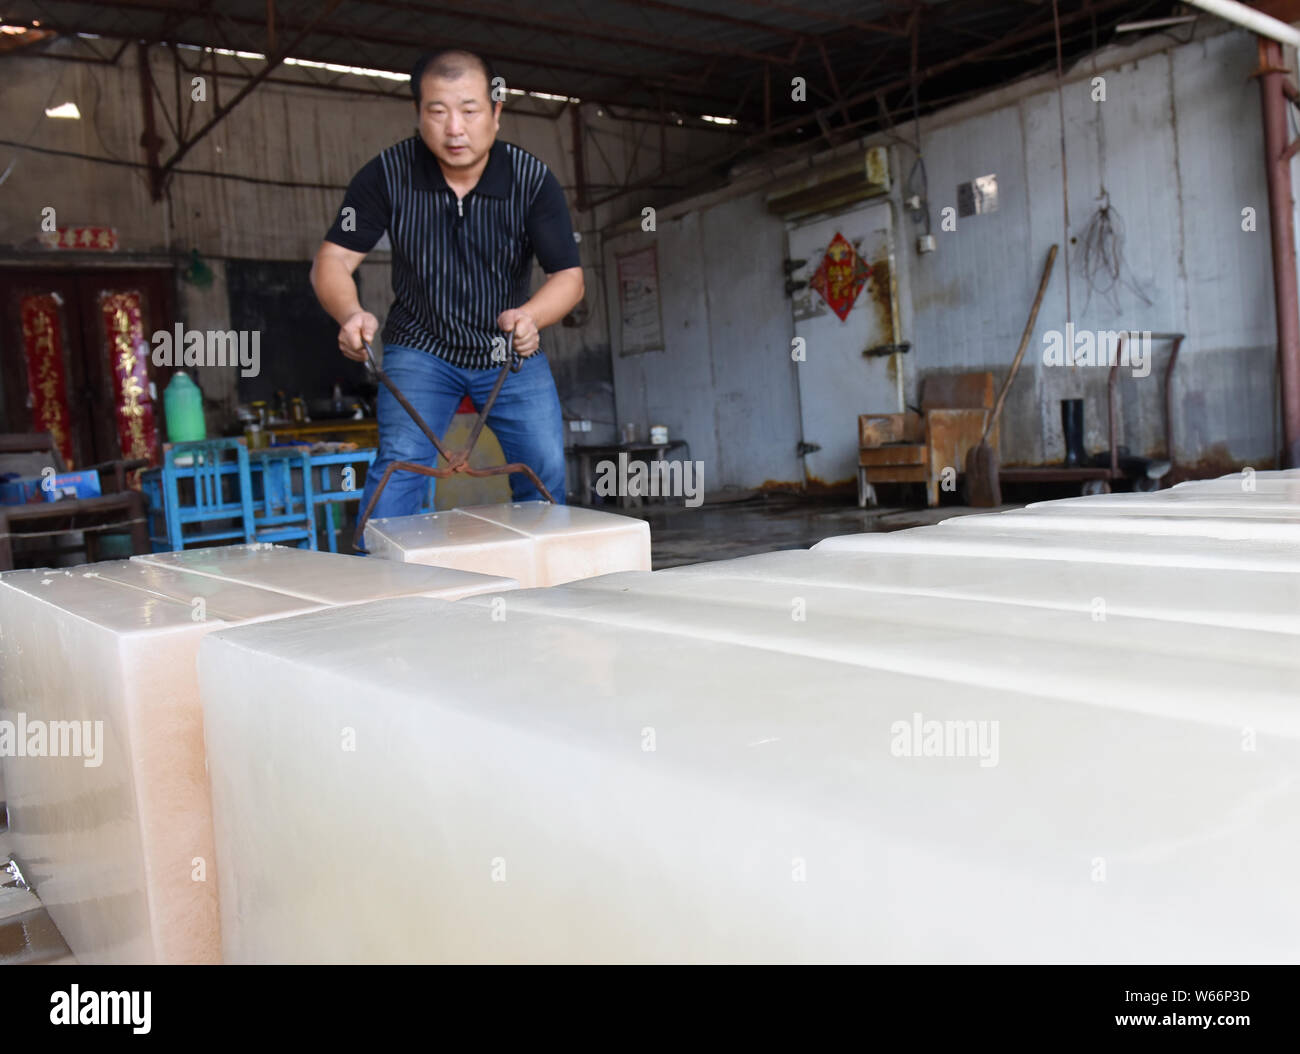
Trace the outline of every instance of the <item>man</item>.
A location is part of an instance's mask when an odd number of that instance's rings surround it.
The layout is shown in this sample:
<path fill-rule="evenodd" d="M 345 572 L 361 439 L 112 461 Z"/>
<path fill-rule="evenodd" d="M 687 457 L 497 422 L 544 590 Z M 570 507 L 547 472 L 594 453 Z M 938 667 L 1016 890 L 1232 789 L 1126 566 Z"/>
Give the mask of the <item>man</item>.
<path fill-rule="evenodd" d="M 493 72 L 485 60 L 463 50 L 446 50 L 422 57 L 411 71 L 419 133 L 383 151 L 356 174 L 346 193 L 342 208 L 315 257 L 310 280 L 321 304 L 340 325 L 338 344 L 345 357 L 365 361 L 362 339 L 373 341 L 379 322 L 361 307 L 353 273 L 387 229 L 391 239 L 394 300 L 383 330 L 383 369 L 439 436 L 445 434 L 463 395 L 482 407 L 502 365 L 505 333 L 512 332 L 522 369 L 509 375 L 488 420 L 509 462 L 527 463 L 558 502 L 565 500 L 562 413 L 549 365 L 540 347 L 539 331 L 561 320 L 584 296 L 584 279 L 565 198 L 557 180 L 540 160 L 515 145 L 496 141 L 502 104 L 491 99 Z M 379 455 L 370 468 L 360 507 L 364 509 L 386 467 L 395 460 L 432 464 L 437 455 L 432 445 L 385 387 L 378 393 Z M 417 512 L 428 478 L 407 471 L 393 474 L 372 514 L 378 518 Z M 515 501 L 538 500 L 542 495 L 524 475 L 509 477 Z M 532 296 L 527 295 L 534 254 L 548 278 Z"/>

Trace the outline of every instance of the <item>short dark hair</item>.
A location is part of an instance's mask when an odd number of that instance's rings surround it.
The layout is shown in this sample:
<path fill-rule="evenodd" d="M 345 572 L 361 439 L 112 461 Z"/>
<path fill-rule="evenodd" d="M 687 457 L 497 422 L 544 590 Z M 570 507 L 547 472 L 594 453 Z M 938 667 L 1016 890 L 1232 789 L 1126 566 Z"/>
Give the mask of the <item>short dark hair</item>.
<path fill-rule="evenodd" d="M 490 62 L 478 54 L 460 48 L 447 48 L 421 55 L 412 66 L 410 77 L 410 89 L 417 108 L 421 103 L 422 81 L 425 76 L 431 74 L 436 77 L 446 79 L 456 79 L 475 66 L 482 70 L 487 82 L 490 102 L 492 82 L 495 75 Z"/>

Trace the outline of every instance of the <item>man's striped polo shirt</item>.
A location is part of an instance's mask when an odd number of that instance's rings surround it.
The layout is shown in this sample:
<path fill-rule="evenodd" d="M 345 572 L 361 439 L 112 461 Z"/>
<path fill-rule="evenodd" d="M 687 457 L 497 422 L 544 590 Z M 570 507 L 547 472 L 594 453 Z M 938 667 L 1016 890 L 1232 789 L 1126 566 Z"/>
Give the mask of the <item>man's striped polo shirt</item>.
<path fill-rule="evenodd" d="M 395 297 L 382 332 L 384 344 L 417 347 L 460 367 L 491 369 L 493 340 L 503 335 L 496 322 L 502 311 L 521 306 L 528 298 L 533 255 L 547 274 L 581 265 L 567 205 L 558 181 L 542 161 L 514 144 L 496 141 L 477 186 L 459 201 L 446 182 L 436 158 L 416 135 L 383 151 L 359 171 L 348 187 L 341 210 L 325 239 L 350 250 L 369 253 L 387 229 L 392 246 L 392 281 Z"/>

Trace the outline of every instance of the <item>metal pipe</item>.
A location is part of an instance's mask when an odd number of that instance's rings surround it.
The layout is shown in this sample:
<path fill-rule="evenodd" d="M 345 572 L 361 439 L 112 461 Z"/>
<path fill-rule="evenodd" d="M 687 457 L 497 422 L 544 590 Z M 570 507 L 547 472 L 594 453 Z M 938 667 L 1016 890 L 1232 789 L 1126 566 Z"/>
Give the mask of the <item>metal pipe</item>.
<path fill-rule="evenodd" d="M 575 206 L 582 213 L 588 210 L 588 194 L 584 146 L 584 128 L 581 111 L 581 103 L 571 103 L 567 104 L 571 117 L 571 134 L 575 184 Z"/>
<path fill-rule="evenodd" d="M 1269 202 L 1283 433 L 1283 467 L 1300 467 L 1300 292 L 1297 285 L 1297 265 L 1290 163 L 1285 156 L 1289 135 L 1285 89 L 1287 75 L 1280 44 L 1260 36 L 1258 77 L 1261 93 Z"/>
<path fill-rule="evenodd" d="M 143 109 L 144 128 L 140 141 L 146 152 L 151 197 L 154 202 L 162 200 L 165 181 L 160 164 L 160 149 L 163 141 L 157 134 L 153 101 L 154 88 L 149 62 L 148 45 L 140 41 L 137 46 L 137 61 Z"/>
<path fill-rule="evenodd" d="M 1234 0 L 1187 0 L 1190 4 L 1276 42 L 1294 47 L 1300 47 L 1300 31 L 1273 17 Z"/>
<path fill-rule="evenodd" d="M 1118 459 L 1117 389 L 1119 365 L 1122 360 L 1123 337 L 1121 336 L 1117 346 L 1115 363 L 1111 366 L 1108 374 L 1107 393 L 1108 418 L 1109 470 L 1111 479 L 1118 479 L 1120 475 Z"/>
<path fill-rule="evenodd" d="M 1172 470 L 1176 464 L 1174 423 L 1173 376 L 1182 342 L 1185 337 L 1181 334 L 1169 335 L 1173 342 L 1170 358 L 1164 379 L 1165 425 L 1166 453 Z M 1156 338 L 1157 334 L 1152 334 L 1152 339 Z"/>

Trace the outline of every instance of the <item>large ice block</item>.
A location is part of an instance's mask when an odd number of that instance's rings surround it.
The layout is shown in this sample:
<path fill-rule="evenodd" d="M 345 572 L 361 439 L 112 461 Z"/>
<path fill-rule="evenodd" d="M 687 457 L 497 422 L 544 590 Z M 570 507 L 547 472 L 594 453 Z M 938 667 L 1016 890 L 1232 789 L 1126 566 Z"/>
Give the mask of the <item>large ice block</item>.
<path fill-rule="evenodd" d="M 198 640 L 220 620 L 195 621 L 192 606 L 82 572 L 16 571 L 0 577 L 0 715 L 17 729 L 42 727 L 48 735 L 51 722 L 76 722 L 82 756 L 5 756 L 11 840 L 18 861 L 74 953 L 83 962 L 216 962 L 219 957 L 216 882 L 194 662 Z M 195 866 L 208 869 L 201 882 L 191 877 Z"/>
<path fill-rule="evenodd" d="M 1259 510 L 1268 515 L 1285 514 L 1300 514 L 1300 481 L 1260 481 L 1250 491 L 1238 487 L 1212 487 L 1196 483 L 1181 484 L 1167 490 L 1148 493 L 1112 493 L 1031 503 L 1021 511 L 1060 509 L 1106 509 L 1112 511 L 1137 512 L 1157 510 L 1167 514 L 1182 514 L 1186 511 L 1200 509 L 1230 512 L 1235 515 L 1250 515 L 1252 510 Z"/>
<path fill-rule="evenodd" d="M 410 595 L 434 596 L 450 600 L 485 592 L 496 592 L 517 587 L 520 583 L 512 580 L 515 576 L 446 567 L 400 566 L 391 562 L 257 543 L 216 548 L 186 550 L 133 557 L 134 561 L 166 567 L 273 590 L 328 605 L 340 605 L 382 598 Z"/>
<path fill-rule="evenodd" d="M 1292 658 L 1248 668 L 1272 643 L 1232 656 L 1202 631 L 1178 654 L 1178 636 L 1151 618 L 1120 648 L 1118 630 L 1098 639 L 1079 618 L 1030 634 L 1015 605 L 881 596 L 865 616 L 853 606 L 870 595 L 821 585 L 809 591 L 802 623 L 770 583 L 717 579 L 710 594 L 572 587 L 508 595 L 505 606 L 402 599 L 218 631 L 201 644 L 200 668 L 220 870 L 224 951 L 234 961 L 675 961 L 1108 962 L 1291 961 L 1300 942 L 1300 907 L 1289 892 L 1300 857 L 1300 756 Z M 1077 672 L 1090 658 L 1097 678 L 1093 695 L 1050 668 L 1065 661 Z M 906 623 L 890 631 L 886 600 L 907 600 Z M 948 749 L 934 757 L 922 743 L 935 726 Z M 256 766 L 246 758 L 253 735 L 263 753 Z"/>
<path fill-rule="evenodd" d="M 648 524 L 642 520 L 579 507 L 555 505 L 543 501 L 471 507 L 426 515 L 372 520 L 366 528 L 366 547 L 372 554 L 392 560 L 503 574 L 518 580 L 523 587 L 552 585 L 609 573 L 650 569 L 650 534 Z"/>
<path fill-rule="evenodd" d="M 1028 508 L 1002 513 L 952 517 L 938 525 L 939 529 L 1001 533 L 1022 530 L 1037 533 L 1050 530 L 1178 537 L 1189 536 L 1236 541 L 1279 542 L 1300 551 L 1300 517 L 1254 509 L 1229 510 L 1219 509 L 1117 510 L 1108 506 L 1037 509 Z"/>
<path fill-rule="evenodd" d="M 67 571 L 19 571 L 0 576 L 0 703 L 5 721 L 103 721 L 103 761 L 87 768 L 82 758 L 4 758 L 15 854 L 77 957 L 84 962 L 213 962 L 219 959 L 216 878 L 195 659 L 199 639 L 214 627 L 273 618 L 386 596 L 413 594 L 453 599 L 477 592 L 499 594 L 515 587 L 509 579 L 268 546 L 242 546 L 96 564 Z"/>
<path fill-rule="evenodd" d="M 1072 529 L 1029 523 L 1005 525 L 1001 514 L 956 517 L 952 520 L 979 521 L 960 530 L 951 519 L 935 526 L 885 533 L 867 533 L 828 537 L 812 547 L 811 552 L 901 552 L 981 558 L 994 557 L 1206 569 L 1256 570 L 1271 574 L 1300 572 L 1300 547 L 1285 539 L 1253 537 L 1223 538 L 1188 533 L 1185 537 L 1128 531 L 1094 530 L 1091 523 L 1075 524 Z"/>
<path fill-rule="evenodd" d="M 1236 730 L 1244 724 L 1300 739 L 1300 708 L 1295 705 L 1300 649 L 1295 618 L 1282 618 L 1267 630 L 1201 625 L 1167 619 L 1159 606 L 1140 618 L 1090 603 L 1077 610 L 1045 608 L 1004 599 L 942 597 L 852 590 L 834 586 L 780 582 L 621 574 L 622 588 L 590 589 L 582 584 L 512 593 L 497 613 L 507 621 L 519 611 L 661 633 L 665 632 L 951 681 L 955 691 L 978 685 L 1214 723 Z M 1232 707 L 1223 706 L 1223 684 L 1230 683 L 1239 700 Z M 1170 692 L 1169 665 L 1178 664 L 1181 685 Z"/>
<path fill-rule="evenodd" d="M 1300 542 L 1300 480 L 1252 480 L 1249 490 L 1242 486 L 1210 487 L 1198 482 L 1152 493 L 1120 493 L 1036 503 L 1006 512 L 957 517 L 943 521 L 942 527 L 960 530 L 1003 533 L 1021 530 L 1038 533 L 1045 530 L 1086 531 L 1132 535 L 1193 536 L 1230 540 Z"/>
<path fill-rule="evenodd" d="M 430 514 L 370 520 L 365 529 L 365 544 L 372 560 L 476 571 L 512 578 L 524 587 L 536 586 L 532 541 L 524 535 L 482 519 L 466 515 L 460 510 L 449 510 Z"/>
<path fill-rule="evenodd" d="M 1110 614 L 1277 632 L 1300 632 L 1300 576 L 1245 569 L 1202 568 L 1192 576 L 1179 566 L 1110 564 L 1060 558 L 1025 561 L 1005 552 L 999 555 L 945 552 L 825 550 L 788 550 L 707 563 L 674 567 L 652 574 L 632 573 L 609 575 L 571 584 L 576 589 L 658 591 L 666 592 L 694 588 L 696 595 L 709 596 L 716 580 L 762 581 L 786 585 L 791 596 L 802 595 L 802 585 L 826 586 L 848 591 L 973 599 L 1079 612 L 1092 623 Z M 683 580 L 700 580 L 693 587 Z"/>

